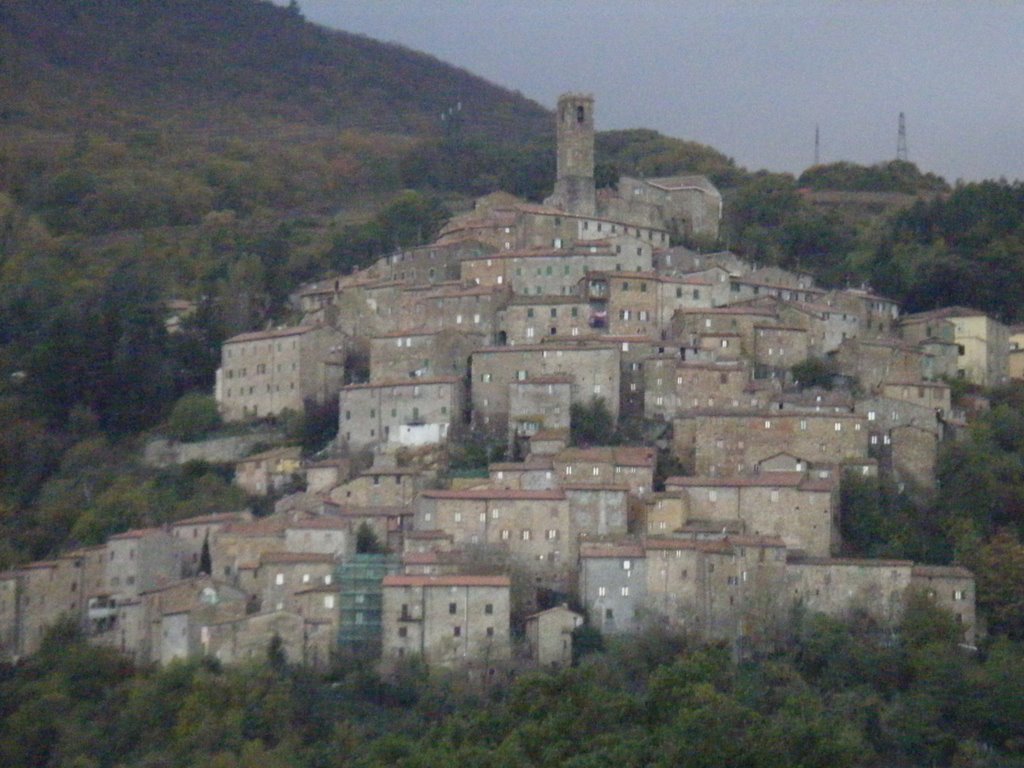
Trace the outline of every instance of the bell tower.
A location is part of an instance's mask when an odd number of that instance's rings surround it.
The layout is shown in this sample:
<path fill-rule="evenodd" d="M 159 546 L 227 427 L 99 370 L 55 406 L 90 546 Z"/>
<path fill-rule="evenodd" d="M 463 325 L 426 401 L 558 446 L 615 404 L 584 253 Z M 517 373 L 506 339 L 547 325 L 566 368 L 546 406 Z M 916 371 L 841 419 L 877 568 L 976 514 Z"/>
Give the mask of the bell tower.
<path fill-rule="evenodd" d="M 587 94 L 567 93 L 560 96 L 556 113 L 557 127 L 557 178 L 551 202 L 569 212 L 586 215 L 595 214 L 596 204 L 594 173 L 594 138 L 593 97 Z"/>

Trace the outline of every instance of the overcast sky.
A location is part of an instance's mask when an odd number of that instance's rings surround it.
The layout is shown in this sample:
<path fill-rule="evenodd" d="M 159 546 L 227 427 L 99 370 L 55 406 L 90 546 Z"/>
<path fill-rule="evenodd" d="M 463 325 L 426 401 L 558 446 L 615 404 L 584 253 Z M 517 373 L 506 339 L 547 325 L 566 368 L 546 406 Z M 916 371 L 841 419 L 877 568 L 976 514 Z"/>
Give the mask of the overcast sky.
<path fill-rule="evenodd" d="M 589 0 L 298 0 L 308 20 L 428 52 L 553 108 L 560 91 L 576 90 L 594 93 L 598 129 L 645 127 L 711 145 L 747 167 L 799 172 L 813 162 L 815 124 L 820 125 L 822 162 L 846 160 L 867 164 L 895 158 L 899 112 L 905 112 L 910 160 L 951 180 L 1005 177 L 1024 180 L 1024 3 L 966 2 L 720 2 Z"/>

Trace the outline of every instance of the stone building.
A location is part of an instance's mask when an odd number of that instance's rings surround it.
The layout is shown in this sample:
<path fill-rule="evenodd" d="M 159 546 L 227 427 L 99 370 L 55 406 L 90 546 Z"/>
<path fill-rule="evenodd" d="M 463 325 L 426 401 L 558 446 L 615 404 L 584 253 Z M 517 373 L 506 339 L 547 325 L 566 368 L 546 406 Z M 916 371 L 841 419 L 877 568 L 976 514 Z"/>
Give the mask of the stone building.
<path fill-rule="evenodd" d="M 953 341 L 958 348 L 957 376 L 984 387 L 992 387 L 1004 384 L 1009 380 L 1010 331 L 1007 326 L 977 310 L 961 307 L 947 307 L 927 312 L 905 315 L 900 319 L 899 330 L 903 338 L 918 342 L 935 334 L 948 337 L 948 322 L 953 326 Z"/>
<path fill-rule="evenodd" d="M 464 376 L 468 372 L 470 354 L 475 350 L 484 346 L 486 339 L 483 333 L 452 331 L 435 331 L 427 329 L 397 331 L 370 339 L 370 384 L 422 378 L 426 379 Z"/>
<path fill-rule="evenodd" d="M 911 569 L 911 587 L 921 590 L 941 608 L 948 610 L 963 628 L 962 642 L 968 645 L 974 645 L 978 632 L 976 609 L 975 579 L 972 573 L 966 569 L 958 566 L 934 566 L 917 564 Z"/>
<path fill-rule="evenodd" d="M 303 467 L 306 479 L 306 489 L 308 493 L 318 494 L 328 492 L 332 489 L 344 483 L 350 477 L 352 469 L 352 461 L 346 457 L 341 457 L 303 463 Z"/>
<path fill-rule="evenodd" d="M 186 551 L 180 540 L 163 529 L 152 528 L 132 530 L 110 537 L 106 543 L 107 555 L 105 571 L 105 589 L 118 599 L 137 598 L 141 592 L 150 590 L 181 578 Z"/>
<path fill-rule="evenodd" d="M 542 295 L 538 296 L 517 296 L 511 300 L 498 319 L 498 340 L 513 347 L 518 344 L 536 344 L 545 336 L 577 337 L 589 333 L 589 305 L 585 299 L 577 296 L 560 296 Z"/>
<path fill-rule="evenodd" d="M 407 377 L 342 387 L 339 398 L 339 420 L 338 443 L 353 452 L 371 448 L 390 450 L 399 447 L 412 447 L 442 443 L 459 436 L 464 430 L 464 381 L 459 375 L 433 378 Z"/>
<path fill-rule="evenodd" d="M 556 180 L 553 195 L 544 203 L 575 214 L 592 215 L 596 212 L 596 197 L 594 173 L 594 130 L 593 96 L 585 94 L 567 93 L 560 96 L 556 111 L 556 141 L 557 147 Z"/>
<path fill-rule="evenodd" d="M 674 477 L 666 479 L 666 492 L 679 492 L 683 503 L 685 522 L 698 521 L 710 523 L 740 521 L 745 534 L 776 537 L 785 542 L 786 547 L 815 556 L 828 557 L 839 545 L 838 491 L 839 485 L 835 477 L 823 479 L 810 476 L 805 472 L 765 472 L 758 475 L 738 477 Z"/>
<path fill-rule="evenodd" d="M 913 562 L 900 560 L 863 559 L 790 558 L 786 568 L 788 587 L 791 599 L 809 611 L 822 613 L 839 618 L 850 617 L 859 612 L 870 616 L 887 628 L 895 626 L 902 616 L 906 593 L 911 583 Z"/>
<path fill-rule="evenodd" d="M 595 446 L 583 448 L 567 448 L 552 457 L 551 463 L 555 478 L 561 485 L 616 484 L 628 487 L 629 493 L 639 498 L 652 492 L 656 458 L 655 448 L 630 446 L 610 447 Z"/>
<path fill-rule="evenodd" d="M 285 551 L 291 553 L 300 553 L 324 555 L 339 559 L 355 551 L 355 532 L 351 530 L 351 522 L 343 518 L 327 514 L 316 517 L 303 517 L 287 523 L 285 527 Z M 265 560 L 265 554 L 260 561 Z"/>
<path fill-rule="evenodd" d="M 306 400 L 322 403 L 336 394 L 344 379 L 345 344 L 343 336 L 329 328 L 314 326 L 298 326 L 265 331 L 241 334 L 228 339 L 222 345 L 221 364 L 217 371 L 215 394 L 223 419 L 228 422 L 278 415 L 286 411 L 303 412 Z"/>
<path fill-rule="evenodd" d="M 202 655 L 202 627 L 214 622 L 241 618 L 246 615 L 248 602 L 246 593 L 230 585 L 203 576 L 187 579 L 144 592 L 140 596 L 145 628 L 135 653 L 136 659 L 144 663 L 167 664 L 177 659 L 195 658 Z"/>
<path fill-rule="evenodd" d="M 297 612 L 300 600 L 295 596 L 298 592 L 315 587 L 332 585 L 337 559 L 333 554 L 310 552 L 281 551 L 261 553 L 257 577 L 258 591 L 263 611 L 282 611 Z"/>
<path fill-rule="evenodd" d="M 13 661 L 19 653 L 20 637 L 20 595 L 18 574 L 14 571 L 0 572 L 0 659 L 6 662 Z"/>
<path fill-rule="evenodd" d="M 583 625 L 584 617 L 564 605 L 559 605 L 526 617 L 526 636 L 530 658 L 538 666 L 557 669 L 566 668 L 571 665 L 573 656 L 573 631 Z"/>
<path fill-rule="evenodd" d="M 247 510 L 236 512 L 217 513 L 189 518 L 174 522 L 169 527 L 170 533 L 177 541 L 182 554 L 183 567 L 186 575 L 197 575 L 204 544 L 211 543 L 214 536 L 231 524 L 252 522 L 254 516 Z"/>
<path fill-rule="evenodd" d="M 764 405 L 760 398 L 751 392 L 748 386 L 753 371 L 747 360 L 733 359 L 713 361 L 683 361 L 671 356 L 666 357 L 658 356 L 647 361 L 644 373 L 644 413 L 646 417 L 670 420 L 683 413 L 703 409 L 748 409 Z"/>
<path fill-rule="evenodd" d="M 349 481 L 332 489 L 329 493 L 329 499 L 339 505 L 354 507 L 368 507 L 372 506 L 401 507 L 412 503 L 420 489 L 426 486 L 430 479 L 427 473 L 413 467 L 374 465 Z"/>
<path fill-rule="evenodd" d="M 702 475 L 723 476 L 750 473 L 758 462 L 781 451 L 802 457 L 812 463 L 829 462 L 839 464 L 847 460 L 868 458 L 868 431 L 865 417 L 858 414 L 764 411 L 702 411 L 674 419 L 674 452 L 684 466 L 692 466 L 695 474 Z"/>
<path fill-rule="evenodd" d="M 511 658 L 510 621 L 510 579 L 506 576 L 425 576 L 391 575 L 383 578 L 382 653 L 382 668 L 393 669 L 402 659 L 418 657 L 433 667 L 480 667 L 488 676 Z"/>
<path fill-rule="evenodd" d="M 580 600 L 587 609 L 590 624 L 605 634 L 624 634 L 638 631 L 643 628 L 645 619 L 643 611 L 647 595 L 647 564 L 643 547 L 638 543 L 586 543 L 580 548 L 579 589 Z"/>
<path fill-rule="evenodd" d="M 619 412 L 620 370 L 619 348 L 613 345 L 593 344 L 587 346 L 563 344 L 545 344 L 511 347 L 493 347 L 479 350 L 473 354 L 471 394 L 474 424 L 477 430 L 504 437 L 507 433 L 510 408 L 510 390 L 513 382 L 555 375 L 567 375 L 573 378 L 572 403 L 586 404 L 595 398 L 603 399 L 615 423 Z"/>
<path fill-rule="evenodd" d="M 551 585 L 561 585 L 575 566 L 581 537 L 626 533 L 628 487 L 618 485 L 566 484 L 559 488 L 548 490 L 514 490 L 486 487 L 461 490 L 430 490 L 422 492 L 418 500 L 413 526 L 417 530 L 439 530 L 452 535 L 452 546 L 488 545 L 507 552 L 521 565 Z"/>
<path fill-rule="evenodd" d="M 294 484 L 301 472 L 301 446 L 285 446 L 262 452 L 248 457 L 236 463 L 234 482 L 251 496 L 263 496 L 280 491 L 290 485 Z"/>
<path fill-rule="evenodd" d="M 904 344 L 895 340 L 883 339 L 846 339 L 831 356 L 839 373 L 857 380 L 865 392 L 878 392 L 886 381 L 918 381 L 922 379 L 923 355 L 917 347 Z"/>
<path fill-rule="evenodd" d="M 525 452 L 524 442 L 542 430 L 569 430 L 570 424 L 573 378 L 565 375 L 541 376 L 510 382 L 509 387 L 509 443 L 515 451 Z"/>
<path fill-rule="evenodd" d="M 684 175 L 675 177 L 640 179 L 622 176 L 618 181 L 618 196 L 602 199 L 603 207 L 610 215 L 634 218 L 643 211 L 648 219 L 658 221 L 680 236 L 704 238 L 711 240 L 717 239 L 722 215 L 722 196 L 707 177 L 699 175 Z"/>
<path fill-rule="evenodd" d="M 529 455 L 523 462 L 505 462 L 493 463 L 488 466 L 489 478 L 489 483 L 492 487 L 513 490 L 550 490 L 559 487 L 558 481 L 554 476 L 552 461 L 550 457 Z"/>

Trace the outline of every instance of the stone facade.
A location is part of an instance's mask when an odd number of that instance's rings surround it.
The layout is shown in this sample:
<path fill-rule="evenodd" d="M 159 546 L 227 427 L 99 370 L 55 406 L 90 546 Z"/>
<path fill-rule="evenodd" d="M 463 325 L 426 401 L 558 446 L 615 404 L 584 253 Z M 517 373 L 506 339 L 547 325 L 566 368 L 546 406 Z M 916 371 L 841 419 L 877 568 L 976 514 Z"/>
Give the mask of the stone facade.
<path fill-rule="evenodd" d="M 697 475 L 725 476 L 749 473 L 758 462 L 781 451 L 815 462 L 829 461 L 837 464 L 846 461 L 868 458 L 868 431 L 865 418 L 857 414 L 766 412 L 703 412 L 676 419 L 674 423 L 674 450 L 680 460 L 693 466 Z"/>
<path fill-rule="evenodd" d="M 563 605 L 554 607 L 528 616 L 526 620 L 526 635 L 530 657 L 539 667 L 559 669 L 571 666 L 573 651 L 573 631 L 583 625 L 584 617 Z"/>
<path fill-rule="evenodd" d="M 301 466 L 301 446 L 287 446 L 262 452 L 246 458 L 236 463 L 234 483 L 253 496 L 265 496 L 269 493 L 279 491 L 295 481 L 300 474 Z"/>
<path fill-rule="evenodd" d="M 419 657 L 432 666 L 448 667 L 478 665 L 488 673 L 511 658 L 510 625 L 510 579 L 506 576 L 414 576 L 392 575 L 383 579 L 382 650 L 382 665 L 386 670 L 408 658 Z"/>
<path fill-rule="evenodd" d="M 822 479 L 810 476 L 805 472 L 766 472 L 755 476 L 727 478 L 705 477 L 674 477 L 666 480 L 666 491 L 680 493 L 683 505 L 684 522 L 699 521 L 711 523 L 741 521 L 744 533 L 756 536 L 769 536 L 781 539 L 788 548 L 816 556 L 827 557 L 839 546 L 838 483 L 834 478 Z"/>
<path fill-rule="evenodd" d="M 344 337 L 329 328 L 313 326 L 297 326 L 268 331 L 241 334 L 226 340 L 222 346 L 221 365 L 217 372 L 215 394 L 223 419 L 228 422 L 278 415 L 289 410 L 301 413 L 307 400 L 322 403 L 337 393 L 344 380 Z"/>
<path fill-rule="evenodd" d="M 620 379 L 619 349 L 615 346 L 595 344 L 588 346 L 557 344 L 511 347 L 496 347 L 480 350 L 473 354 L 471 395 L 474 425 L 479 430 L 502 436 L 507 434 L 510 406 L 510 386 L 513 382 L 554 375 L 573 376 L 572 403 L 587 404 L 594 398 L 603 398 L 615 422 L 618 418 Z"/>
<path fill-rule="evenodd" d="M 338 443 L 352 452 L 371 448 L 389 449 L 443 443 L 462 434 L 464 426 L 464 383 L 462 377 L 450 376 L 439 378 L 406 378 L 342 387 L 339 399 L 339 420 Z"/>

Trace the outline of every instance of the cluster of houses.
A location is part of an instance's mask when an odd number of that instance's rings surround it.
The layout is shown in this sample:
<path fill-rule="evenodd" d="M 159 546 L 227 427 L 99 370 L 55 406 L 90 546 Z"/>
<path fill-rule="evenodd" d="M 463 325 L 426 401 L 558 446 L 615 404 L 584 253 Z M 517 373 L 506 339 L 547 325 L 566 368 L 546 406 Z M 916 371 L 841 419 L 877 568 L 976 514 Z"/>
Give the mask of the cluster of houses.
<path fill-rule="evenodd" d="M 304 286 L 292 297 L 301 320 L 295 324 L 226 340 L 214 393 L 226 421 L 261 420 L 337 398 L 339 430 L 330 459 L 304 462 L 297 449 L 279 448 L 238 461 L 237 481 L 253 495 L 283 494 L 270 517 L 228 512 L 112 537 L 106 544 L 0 574 L 0 652 L 13 657 L 34 652 L 48 625 L 70 615 L 95 639 L 149 663 L 202 654 L 230 662 L 261 654 L 275 635 L 290 659 L 320 666 L 338 651 L 378 649 L 385 668 L 413 655 L 439 666 L 466 666 L 490 675 L 513 663 L 566 664 L 571 657 L 573 631 L 585 622 L 607 634 L 631 633 L 655 622 L 732 644 L 739 652 L 776 638 L 797 606 L 838 616 L 863 611 L 885 627 L 897 624 L 910 591 L 924 591 L 962 622 L 964 643 L 975 642 L 974 577 L 963 568 L 841 557 L 839 489 L 851 476 L 884 477 L 921 499 L 933 493 L 938 444 L 956 437 L 967 416 L 952 407 L 949 378 L 993 387 L 1023 374 L 1024 336 L 980 312 L 958 307 L 902 316 L 896 303 L 863 288 L 821 289 L 809 275 L 751 265 L 730 252 L 700 253 L 673 243 L 717 237 L 722 197 L 705 176 L 621 180 L 615 191 L 595 190 L 593 99 L 568 93 L 557 104 L 558 181 L 542 206 L 494 193 L 448 223 L 434 243 L 387 256 L 365 270 Z M 644 444 L 578 446 L 570 442 L 573 412 L 602 403 L 611 425 L 631 424 Z M 508 459 L 475 473 L 446 473 L 443 457 L 469 442 L 503 447 Z M 831 386 L 811 389 L 793 375 L 814 360 Z M 675 467 L 667 479 L 658 474 L 659 453 Z"/>

